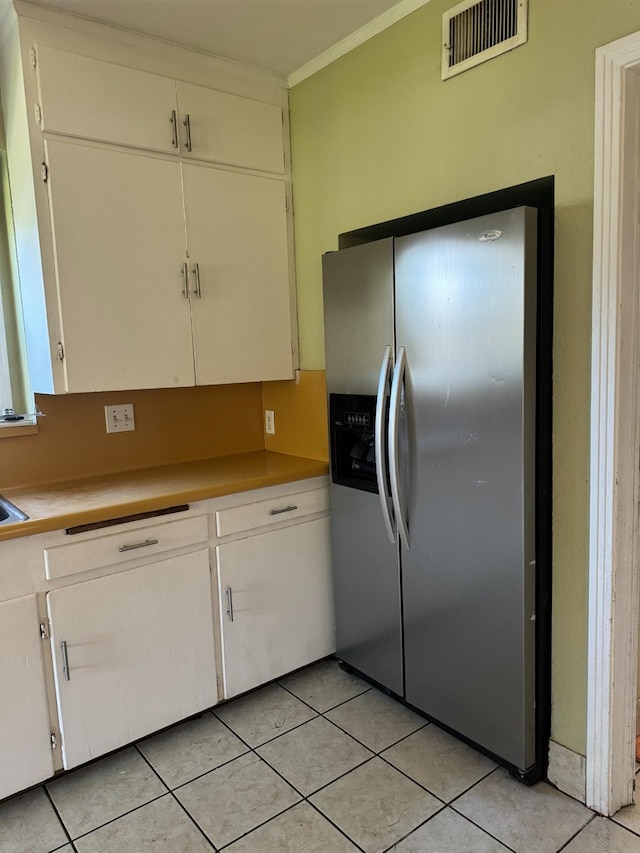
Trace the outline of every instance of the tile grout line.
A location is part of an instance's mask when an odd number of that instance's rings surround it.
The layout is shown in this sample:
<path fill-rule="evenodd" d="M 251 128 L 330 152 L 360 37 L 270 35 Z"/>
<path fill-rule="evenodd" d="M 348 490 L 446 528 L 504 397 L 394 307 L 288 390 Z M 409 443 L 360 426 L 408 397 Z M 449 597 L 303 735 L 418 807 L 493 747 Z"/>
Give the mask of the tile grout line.
<path fill-rule="evenodd" d="M 135 748 L 153 772 L 167 789 L 169 794 L 195 826 L 200 834 L 204 837 L 207 843 L 216 851 L 218 850 L 213 843 L 192 816 L 186 809 L 167 784 L 156 769 L 151 763 L 140 749 L 137 743 L 134 743 Z"/>
<path fill-rule="evenodd" d="M 362 853 L 364 853 L 363 849 L 343 830 L 338 826 L 313 803 L 309 798 L 338 780 L 336 778 L 326 785 L 306 796 L 300 791 L 263 757 L 256 751 L 258 749 L 289 733 L 290 732 L 286 732 L 269 741 L 254 747 L 249 746 L 224 720 L 220 720 L 230 732 L 240 739 L 248 748 L 251 752 L 255 754 L 258 760 L 262 761 L 302 798 L 298 801 L 277 814 L 232 841 L 229 845 L 224 845 L 227 847 L 267 824 L 281 815 L 294 808 L 304 802 L 310 806 L 358 849 Z M 338 778 L 342 778 L 354 770 L 376 757 L 376 754 L 369 750 L 368 751 L 372 753 L 370 757 L 356 767 L 347 771 Z M 316 716 L 294 728 L 300 728 L 316 719 L 323 718 L 322 714 L 316 711 Z M 335 727 L 342 731 L 338 726 Z M 295 731 L 293 729 L 288 731 Z"/>
<path fill-rule="evenodd" d="M 617 826 L 624 828 L 637 837 L 640 837 L 640 828 L 637 830 L 635 830 L 625 824 L 623 824 L 616 820 L 614 816 L 605 819 L 613 823 Z M 640 808 L 640 804 L 635 804 L 631 804 Z M 596 812 L 595 817 L 599 816 Z M 627 806 L 622 808 L 628 808 Z"/>
<path fill-rule="evenodd" d="M 564 843 L 557 849 L 556 853 L 560 853 L 560 851 L 565 850 L 570 843 L 575 839 L 596 819 L 597 815 L 594 813 L 588 821 Z"/>
<path fill-rule="evenodd" d="M 507 843 L 496 836 L 467 816 L 458 811 L 449 804 L 455 814 L 456 815 L 469 823 L 484 834 L 504 847 L 508 851 L 511 853 L 518 853 L 511 847 Z"/>
<path fill-rule="evenodd" d="M 298 724 L 287 730 L 278 734 L 271 738 L 254 746 L 251 745 L 243 738 L 230 726 L 220 717 L 214 713 L 214 715 L 220 722 L 224 723 L 235 736 L 240 738 L 251 750 L 258 748 L 274 741 L 305 725 L 315 719 L 322 715 L 315 711 L 315 716 Z"/>
<path fill-rule="evenodd" d="M 61 825 L 66 836 L 69 841 L 64 843 L 71 843 L 75 851 L 75 847 L 73 844 L 73 840 L 66 826 L 52 797 L 45 784 L 42 784 L 42 788 Z M 62 844 L 59 848 L 54 848 L 57 850 L 66 845 Z"/>
<path fill-rule="evenodd" d="M 387 765 L 431 796 L 441 804 L 440 808 L 434 814 L 429 816 L 426 820 L 411 829 L 407 836 L 426 823 L 442 811 L 448 806 L 447 802 L 443 800 L 419 782 L 387 760 L 381 753 L 395 746 L 410 737 L 414 734 L 432 724 L 431 721 L 424 719 L 424 723 L 417 728 L 393 742 L 385 746 L 377 752 L 357 738 L 351 733 L 342 728 L 338 723 L 328 717 L 327 714 L 351 701 L 360 697 L 373 690 L 373 686 L 327 709 L 323 712 L 319 711 L 279 682 L 277 682 L 279 686 L 286 690 L 289 694 L 312 710 L 316 716 L 273 738 L 258 745 L 249 747 L 251 751 L 255 753 L 258 759 L 262 761 L 302 798 L 299 802 L 285 810 L 285 812 L 293 808 L 301 802 L 306 802 L 320 814 L 346 838 L 360 849 L 359 845 L 344 831 L 338 826 L 317 806 L 309 798 L 316 795 L 341 779 L 368 763 L 374 758 L 378 757 Z M 338 730 L 371 753 L 370 757 L 366 759 L 330 781 L 326 784 L 306 795 L 301 792 L 264 757 L 257 750 L 273 742 L 318 718 L 324 719 Z M 473 787 L 497 769 L 493 767 L 489 772 L 482 777 L 467 788 L 457 796 L 461 796 Z M 280 815 L 276 815 L 243 835 L 240 838 L 244 837 L 279 816 Z M 220 718 L 212 711 L 213 714 L 237 737 L 241 737 L 233 729 L 230 725 Z M 482 832 L 489 837 L 494 838 L 480 827 L 476 827 Z M 383 695 L 387 695 L 382 691 L 378 691 Z M 402 838 L 393 843 L 397 844 Z M 239 839 L 235 839 L 231 844 Z"/>
<path fill-rule="evenodd" d="M 298 695 L 291 689 L 279 681 L 276 683 L 289 693 L 289 694 L 303 703 L 313 710 L 318 714 L 324 715 L 324 714 L 337 708 L 375 689 L 373 685 L 370 685 L 360 692 L 343 700 L 332 706 L 324 711 L 321 711 L 316 708 L 307 701 Z"/>
<path fill-rule="evenodd" d="M 148 801 L 128 810 L 117 816 L 91 829 L 84 832 L 72 839 L 74 843 L 79 840 L 84 838 L 96 831 L 115 822 L 121 818 L 125 817 L 166 796 L 169 791 L 165 791 L 165 792 L 153 798 Z"/>
<path fill-rule="evenodd" d="M 291 729 L 271 740 L 250 749 L 288 785 L 300 795 L 302 799 L 297 805 L 301 802 L 306 802 L 346 838 L 360 850 L 363 850 L 357 842 L 343 830 L 326 814 L 321 809 L 321 808 L 311 801 L 311 797 L 315 796 L 336 782 L 352 773 L 371 761 L 375 758 L 381 758 L 386 764 L 394 769 L 410 781 L 415 784 L 439 802 L 441 806 L 435 814 L 431 815 L 422 823 L 417 826 L 412 828 L 409 834 L 414 831 L 444 809 L 447 805 L 447 803 L 427 789 L 422 785 L 382 757 L 381 752 L 394 746 L 429 725 L 431 721 L 427 721 L 412 732 L 409 733 L 398 740 L 384 747 L 381 751 L 377 752 L 366 745 L 325 715 L 338 707 L 345 704 L 363 695 L 370 691 L 366 690 L 361 693 L 323 712 L 319 712 L 315 709 L 317 716 L 294 728 L 300 728 L 316 719 L 321 718 L 371 753 L 368 758 L 331 780 L 326 784 L 306 795 L 305 795 L 289 780 L 282 774 L 263 756 L 258 753 L 257 750 L 288 734 L 296 729 Z M 402 838 L 393 843 L 397 844 Z M 267 821 L 262 826 L 271 821 Z M 299 699 L 294 693 L 295 698 Z M 229 727 L 234 734 L 233 730 Z"/>
<path fill-rule="evenodd" d="M 226 760 L 220 764 L 193 777 L 184 782 L 181 782 L 173 788 L 169 788 L 170 792 L 177 791 L 190 784 L 201 779 L 209 774 L 225 767 L 232 763 L 238 759 L 244 757 L 254 750 L 247 746 L 246 750 L 230 759 Z"/>

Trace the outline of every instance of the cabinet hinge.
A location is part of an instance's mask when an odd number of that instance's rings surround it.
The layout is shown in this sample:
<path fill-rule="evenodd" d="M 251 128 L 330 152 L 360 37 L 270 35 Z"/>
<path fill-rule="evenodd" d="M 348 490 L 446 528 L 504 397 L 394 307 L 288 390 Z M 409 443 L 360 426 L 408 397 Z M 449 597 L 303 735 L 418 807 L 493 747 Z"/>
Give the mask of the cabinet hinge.
<path fill-rule="evenodd" d="M 34 109 L 35 120 L 38 125 L 40 126 L 42 122 L 42 112 L 41 107 L 39 103 L 36 103 Z"/>
<path fill-rule="evenodd" d="M 64 350 L 64 346 L 62 342 L 58 342 L 57 345 L 57 356 L 59 361 L 63 361 L 65 356 Z"/>
<path fill-rule="evenodd" d="M 37 53 L 35 47 L 31 47 L 30 52 L 30 61 L 33 68 L 37 68 Z"/>
<path fill-rule="evenodd" d="M 288 198 L 285 197 L 285 208 L 286 212 L 289 212 L 289 202 Z"/>
<path fill-rule="evenodd" d="M 42 179 L 43 183 L 47 184 L 48 183 L 49 175 L 49 169 L 47 163 L 43 161 L 42 164 Z"/>
<path fill-rule="evenodd" d="M 53 729 L 50 734 L 50 737 L 51 749 L 54 750 L 58 747 L 58 742 L 59 740 L 57 732 Z"/>
<path fill-rule="evenodd" d="M 221 688 L 221 681 L 220 676 L 216 676 L 216 681 L 218 693 L 219 695 Z"/>
<path fill-rule="evenodd" d="M 41 621 L 39 625 L 41 639 L 44 640 L 49 639 L 49 627 L 48 620 L 44 621 Z"/>

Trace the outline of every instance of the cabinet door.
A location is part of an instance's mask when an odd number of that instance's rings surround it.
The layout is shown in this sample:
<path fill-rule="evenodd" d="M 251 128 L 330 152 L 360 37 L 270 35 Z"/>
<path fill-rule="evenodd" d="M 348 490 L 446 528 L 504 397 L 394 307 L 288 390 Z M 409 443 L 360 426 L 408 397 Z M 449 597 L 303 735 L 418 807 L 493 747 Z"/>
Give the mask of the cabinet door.
<path fill-rule="evenodd" d="M 284 170 L 282 109 L 278 106 L 178 81 L 176 87 L 181 126 L 181 148 L 182 156 L 281 174 Z"/>
<path fill-rule="evenodd" d="M 37 50 L 37 69 L 43 130 L 94 140 L 178 154 L 175 83 L 173 79 L 45 47 L 40 45 Z M 172 118 L 176 121 L 175 131 Z"/>
<path fill-rule="evenodd" d="M 216 704 L 217 699 L 210 575 L 208 550 L 203 550 L 50 592 L 47 596 L 65 768 L 72 767 Z"/>
<path fill-rule="evenodd" d="M 191 296 L 196 374 L 196 384 L 211 384 L 293 378 L 289 275 L 284 185 L 282 181 L 189 164 L 183 165 L 187 239 L 191 268 L 198 264 L 200 286 Z"/>
<path fill-rule="evenodd" d="M 225 698 L 239 694 L 334 652 L 335 642 L 332 588 L 329 551 L 329 519 L 322 518 L 217 546 L 217 561 L 223 660 Z"/>
<path fill-rule="evenodd" d="M 49 722 L 42 659 L 42 641 L 39 634 L 36 597 L 32 595 L 0 604 L 0 726 L 0 799 L 40 782 L 53 775 Z"/>
<path fill-rule="evenodd" d="M 46 145 L 49 170 L 49 199 L 56 265 L 58 295 L 64 339 L 64 361 L 68 392 L 78 392 L 194 385 L 192 342 L 189 304 L 183 293 L 182 265 L 185 260 L 185 242 L 180 165 L 176 162 L 49 139 Z"/>

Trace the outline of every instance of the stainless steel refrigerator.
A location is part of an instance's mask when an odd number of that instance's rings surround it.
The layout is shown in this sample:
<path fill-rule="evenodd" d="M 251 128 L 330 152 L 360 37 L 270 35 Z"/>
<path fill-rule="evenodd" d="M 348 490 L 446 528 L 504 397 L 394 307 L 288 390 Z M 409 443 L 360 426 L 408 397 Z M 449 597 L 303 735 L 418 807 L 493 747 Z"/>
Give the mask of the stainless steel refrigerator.
<path fill-rule="evenodd" d="M 457 734 L 491 753 L 524 778 L 535 763 L 536 385 L 536 210 L 520 207 L 398 238 L 387 238 L 326 254 L 323 259 L 327 379 L 331 443 L 331 515 L 338 654 L 341 660 Z"/>

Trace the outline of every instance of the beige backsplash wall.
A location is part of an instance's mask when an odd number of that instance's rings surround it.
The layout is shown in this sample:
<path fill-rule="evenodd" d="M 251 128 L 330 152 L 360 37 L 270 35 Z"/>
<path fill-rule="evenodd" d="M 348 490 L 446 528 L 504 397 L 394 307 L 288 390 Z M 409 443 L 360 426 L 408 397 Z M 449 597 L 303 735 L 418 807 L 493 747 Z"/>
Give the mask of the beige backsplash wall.
<path fill-rule="evenodd" d="M 46 416 L 39 419 L 39 434 L 20 437 L 0 438 L 0 493 L 3 488 L 60 480 L 264 449 L 261 383 L 250 384 L 69 395 L 59 397 L 36 395 L 37 404 Z M 133 403 L 136 427 L 134 433 L 106 434 L 104 405 Z"/>
<path fill-rule="evenodd" d="M 266 382 L 262 384 L 262 399 L 264 408 L 275 412 L 275 435 L 265 435 L 265 446 L 267 450 L 324 461 L 328 461 L 329 455 L 328 445 L 326 375 L 324 370 L 299 370 L 294 381 Z"/>

